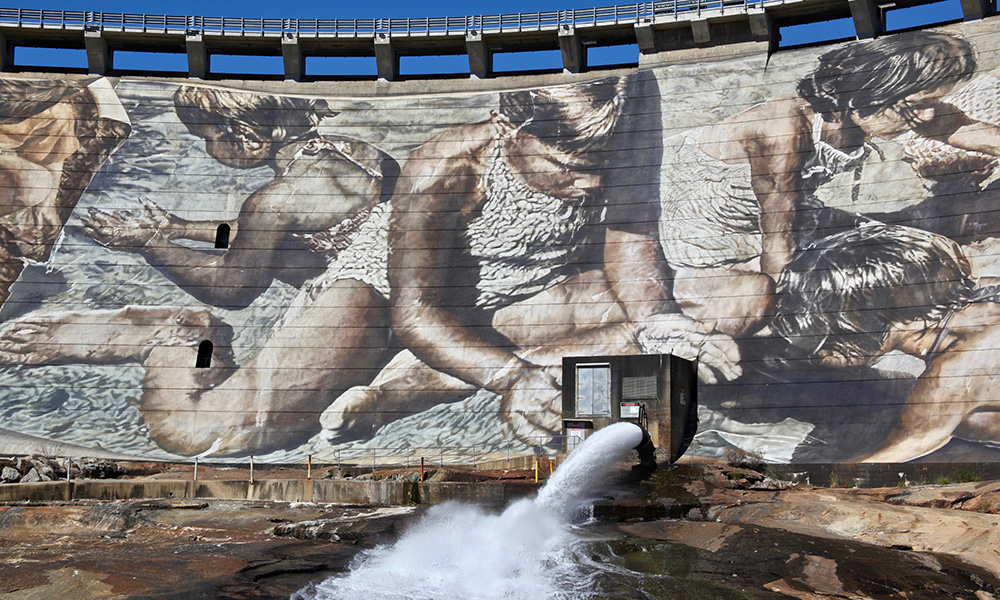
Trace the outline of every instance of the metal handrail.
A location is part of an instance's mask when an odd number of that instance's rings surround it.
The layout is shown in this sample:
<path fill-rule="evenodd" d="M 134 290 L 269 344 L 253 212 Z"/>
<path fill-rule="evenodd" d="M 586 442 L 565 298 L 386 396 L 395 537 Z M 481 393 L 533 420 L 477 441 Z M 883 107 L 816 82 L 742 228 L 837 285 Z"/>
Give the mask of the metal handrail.
<path fill-rule="evenodd" d="M 156 15 L 8 8 L 0 8 L 0 27 L 7 27 L 176 34 L 205 34 L 227 36 L 248 36 L 279 37 L 289 34 L 305 37 L 373 37 L 378 33 L 400 36 L 443 36 L 464 35 L 473 31 L 489 34 L 496 33 L 555 31 L 562 26 L 587 27 L 655 22 L 705 10 L 744 12 L 769 4 L 782 3 L 787 0 L 661 0 L 657 1 L 594 8 L 525 13 L 455 17 L 431 17 L 396 19 L 284 19 Z"/>

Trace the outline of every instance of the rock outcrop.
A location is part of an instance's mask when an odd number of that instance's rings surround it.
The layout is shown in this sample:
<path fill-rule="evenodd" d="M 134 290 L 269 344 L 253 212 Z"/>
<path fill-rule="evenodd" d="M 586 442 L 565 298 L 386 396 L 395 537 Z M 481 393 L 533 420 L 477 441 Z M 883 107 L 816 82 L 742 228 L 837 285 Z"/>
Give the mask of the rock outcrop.
<path fill-rule="evenodd" d="M 57 459 L 41 456 L 24 456 L 13 458 L 0 458 L 0 484 L 17 483 L 31 483 L 63 479 L 67 478 L 67 459 Z M 129 472 L 123 465 L 111 460 L 99 458 L 70 459 L 69 476 L 73 479 L 116 479 L 124 476 Z"/>

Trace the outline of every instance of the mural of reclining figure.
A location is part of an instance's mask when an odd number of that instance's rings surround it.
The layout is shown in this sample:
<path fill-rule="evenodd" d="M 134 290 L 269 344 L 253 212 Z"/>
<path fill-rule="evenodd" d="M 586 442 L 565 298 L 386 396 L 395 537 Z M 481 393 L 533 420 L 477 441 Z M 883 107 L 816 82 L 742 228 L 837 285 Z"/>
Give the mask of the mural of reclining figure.
<path fill-rule="evenodd" d="M 921 230 L 872 222 L 851 230 L 824 238 L 804 249 L 787 267 L 780 282 L 781 301 L 772 325 L 776 332 L 831 367 L 868 365 L 894 349 L 924 360 L 927 365 L 912 387 L 895 429 L 878 449 L 854 460 L 872 462 L 903 462 L 920 458 L 945 446 L 953 437 L 988 444 L 1000 443 L 1000 362 L 996 350 L 1000 341 L 1000 288 L 993 286 L 976 289 L 970 278 L 970 264 L 959 246 L 948 238 Z"/>
<path fill-rule="evenodd" d="M 173 96 L 178 115 L 194 135 L 204 139 L 207 153 L 225 165 L 242 169 L 269 166 L 276 178 L 244 200 L 235 221 L 191 221 L 172 215 L 146 199 L 140 212 L 107 212 L 94 209 L 82 219 L 88 235 L 107 247 L 137 253 L 191 295 L 208 304 L 233 309 L 246 308 L 276 280 L 301 288 L 304 282 L 324 272 L 329 258 L 315 251 L 314 235 L 335 227 L 345 232 L 354 229 L 373 205 L 390 196 L 399 169 L 394 159 L 365 142 L 349 138 L 321 137 L 316 129 L 321 119 L 337 115 L 320 100 L 247 93 L 206 87 L 181 86 Z M 216 242 L 219 225 L 229 226 L 230 239 L 225 253 L 208 252 L 173 243 L 180 240 Z"/>
<path fill-rule="evenodd" d="M 0 194 L 0 305 L 8 298 L 11 286 L 28 261 L 46 261 L 71 212 L 98 169 L 130 134 L 129 120 L 114 91 L 106 79 L 71 81 L 17 80 L 5 78 L 0 80 Z"/>
<path fill-rule="evenodd" d="M 230 352 L 231 327 L 206 310 L 139 305 L 103 311 L 27 315 L 4 330 L 1 355 L 5 361 L 32 364 L 80 362 L 140 362 L 145 368 L 140 413 L 157 445 L 176 454 L 192 455 L 213 447 L 220 453 L 260 452 L 297 445 L 318 431 L 318 413 L 343 389 L 370 381 L 384 363 L 389 331 L 386 300 L 369 286 L 352 278 L 308 286 L 309 302 L 301 301 L 248 364 L 235 365 Z M 270 165 L 276 177 L 246 199 L 231 226 L 231 241 L 224 253 L 200 250 L 173 243 L 185 239 L 214 242 L 220 221 L 187 221 L 146 202 L 139 211 L 93 211 L 83 219 L 87 233 L 109 248 L 138 253 L 180 287 L 206 304 L 229 308 L 245 308 L 277 279 L 300 288 L 326 271 L 328 257 L 316 251 L 315 235 L 330 243 L 353 229 L 373 205 L 388 197 L 399 169 L 394 160 L 370 145 L 349 138 L 321 138 L 315 129 L 321 117 L 330 115 L 322 101 L 245 93 L 205 87 L 181 86 L 174 97 L 178 113 L 191 132 L 205 139 L 207 152 L 222 163 L 241 169 Z M 210 368 L 194 368 L 201 340 L 212 340 L 217 354 Z"/>
<path fill-rule="evenodd" d="M 909 131 L 962 148 L 995 154 L 1000 148 L 999 129 L 976 122 L 941 98 L 972 75 L 976 65 L 974 48 L 967 41 L 944 33 L 916 32 L 845 44 L 820 56 L 817 68 L 798 83 L 798 96 L 768 100 L 714 125 L 705 126 L 665 140 L 660 236 L 667 261 L 676 272 L 673 295 L 685 313 L 725 333 L 738 336 L 760 330 L 773 312 L 775 283 L 795 252 L 798 240 L 811 235 L 815 211 L 808 194 L 840 173 L 858 169 L 871 149 L 870 137 L 892 138 Z"/>

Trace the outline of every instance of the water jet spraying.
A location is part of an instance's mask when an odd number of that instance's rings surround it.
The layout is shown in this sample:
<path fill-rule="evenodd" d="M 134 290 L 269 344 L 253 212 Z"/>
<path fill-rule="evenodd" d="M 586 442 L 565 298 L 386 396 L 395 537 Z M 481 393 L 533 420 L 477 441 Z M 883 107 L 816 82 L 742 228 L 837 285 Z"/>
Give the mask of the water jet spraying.
<path fill-rule="evenodd" d="M 569 521 L 575 509 L 606 481 L 618 463 L 628 459 L 631 451 L 643 442 L 644 431 L 632 423 L 619 423 L 599 430 L 573 451 L 535 498 L 518 500 L 499 514 L 489 514 L 477 507 L 453 504 L 432 507 L 421 521 L 392 546 L 376 548 L 358 555 L 346 576 L 332 578 L 304 589 L 292 596 L 292 600 L 332 600 L 364 598 L 375 600 L 414 600 L 453 599 L 488 600 L 498 598 L 533 600 L 587 597 L 589 575 L 581 572 L 572 546 L 576 540 Z"/>

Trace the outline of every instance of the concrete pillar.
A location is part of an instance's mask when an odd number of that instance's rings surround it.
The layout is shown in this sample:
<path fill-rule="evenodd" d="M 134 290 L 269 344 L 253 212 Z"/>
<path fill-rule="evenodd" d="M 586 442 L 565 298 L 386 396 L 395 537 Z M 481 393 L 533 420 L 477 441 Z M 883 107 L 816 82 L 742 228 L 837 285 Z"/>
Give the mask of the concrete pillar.
<path fill-rule="evenodd" d="M 289 33 L 283 34 L 281 45 L 284 69 L 284 76 L 286 80 L 301 81 L 304 74 L 305 62 L 303 58 L 298 38 Z"/>
<path fill-rule="evenodd" d="M 185 40 L 188 62 L 189 76 L 196 78 L 204 78 L 207 74 L 209 70 L 209 58 L 207 53 L 207 49 L 201 34 L 187 33 Z"/>
<path fill-rule="evenodd" d="M 775 25 L 772 16 L 763 10 L 748 14 L 751 34 L 756 41 L 767 43 L 769 55 L 777 51 L 780 38 L 778 29 Z"/>
<path fill-rule="evenodd" d="M 706 20 L 691 20 L 691 26 L 694 42 L 699 45 L 708 45 L 711 41 L 711 35 L 709 22 Z"/>
<path fill-rule="evenodd" d="M 979 20 L 982 19 L 988 15 L 990 11 L 990 4 L 989 0 L 961 0 L 961 4 L 963 11 L 965 21 Z"/>
<path fill-rule="evenodd" d="M 651 22 L 642 22 L 634 24 L 634 28 L 638 47 L 641 53 L 649 53 L 655 51 L 655 35 Z"/>
<path fill-rule="evenodd" d="M 88 64 L 88 70 L 90 74 L 104 75 L 112 68 L 112 62 L 108 44 L 101 31 L 84 31 L 84 38 Z"/>
<path fill-rule="evenodd" d="M 883 32 L 883 26 L 879 9 L 874 0 L 848 0 L 848 2 L 855 26 L 857 39 L 872 39 Z"/>
<path fill-rule="evenodd" d="M 480 31 L 468 31 L 466 35 L 465 43 L 469 60 L 471 77 L 476 78 L 486 78 L 492 71 L 492 57 Z"/>
<path fill-rule="evenodd" d="M 392 81 L 398 74 L 399 60 L 388 33 L 376 33 L 374 46 L 376 58 L 378 77 L 383 80 Z"/>
<path fill-rule="evenodd" d="M 6 71 L 12 64 L 12 54 L 10 50 L 6 36 L 0 33 L 0 71 Z"/>
<path fill-rule="evenodd" d="M 586 69 L 586 51 L 580 39 L 572 25 L 562 25 L 559 30 L 558 36 L 564 69 L 565 73 L 578 73 Z"/>
<path fill-rule="evenodd" d="M 755 40 L 763 41 L 766 40 L 770 41 L 774 36 L 776 30 L 774 26 L 773 18 L 767 12 L 761 11 L 748 14 L 751 33 Z"/>

